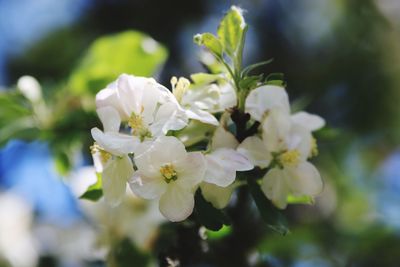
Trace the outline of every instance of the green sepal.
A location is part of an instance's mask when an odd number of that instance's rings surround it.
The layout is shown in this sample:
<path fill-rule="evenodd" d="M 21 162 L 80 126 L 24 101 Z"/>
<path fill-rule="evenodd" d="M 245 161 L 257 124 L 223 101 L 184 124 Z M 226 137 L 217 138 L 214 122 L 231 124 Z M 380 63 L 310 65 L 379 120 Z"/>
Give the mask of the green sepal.
<path fill-rule="evenodd" d="M 93 201 L 97 201 L 103 196 L 102 185 L 102 177 L 101 173 L 96 173 L 97 179 L 96 183 L 93 184 L 89 186 L 85 193 L 81 196 L 80 195 L 80 199 L 84 199 Z"/>

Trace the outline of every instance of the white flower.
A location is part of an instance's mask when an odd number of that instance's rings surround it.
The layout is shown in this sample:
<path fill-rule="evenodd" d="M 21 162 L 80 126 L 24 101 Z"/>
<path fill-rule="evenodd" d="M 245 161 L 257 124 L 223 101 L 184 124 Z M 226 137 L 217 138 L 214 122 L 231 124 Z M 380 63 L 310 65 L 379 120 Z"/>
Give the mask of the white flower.
<path fill-rule="evenodd" d="M 118 113 L 112 106 L 107 106 L 97 109 L 97 113 L 101 121 L 103 126 L 104 132 L 97 128 L 92 128 L 91 132 L 92 136 L 99 146 L 104 150 L 112 154 L 117 156 L 121 156 L 126 155 L 135 151 L 135 149 L 140 141 L 138 137 L 133 136 L 119 133 L 121 121 L 120 117 Z"/>
<path fill-rule="evenodd" d="M 186 111 L 186 113 L 189 118 L 213 125 L 218 126 L 218 120 L 211 114 L 214 113 L 221 112 L 228 108 L 235 106 L 237 102 L 235 89 L 229 85 L 219 86 L 215 84 L 211 84 L 189 88 L 190 82 L 186 79 L 181 77 L 179 80 L 174 76 L 171 81 L 173 92 L 179 102 Z"/>
<path fill-rule="evenodd" d="M 233 134 L 224 129 L 224 127 L 220 126 L 216 130 L 211 141 L 211 152 L 205 155 L 207 163 L 207 170 L 205 175 L 204 182 L 211 183 L 222 187 L 226 187 L 234 182 L 237 171 L 245 171 L 250 170 L 255 166 L 244 155 L 236 151 L 236 149 L 239 144 Z"/>
<path fill-rule="evenodd" d="M 42 91 L 41 87 L 39 83 L 34 77 L 30 76 L 23 76 L 18 79 L 17 86 L 18 88 L 25 97 L 32 102 L 35 103 L 41 100 L 42 98 Z"/>
<path fill-rule="evenodd" d="M 211 202 L 213 206 L 220 209 L 226 206 L 228 203 L 235 186 L 233 185 L 235 180 L 237 171 L 245 171 L 253 169 L 254 165 L 242 154 L 236 151 L 239 144 L 234 135 L 225 129 L 223 125 L 220 125 L 216 130 L 211 141 L 211 152 L 205 155 L 207 165 L 207 169 L 205 175 L 204 182 L 200 185 L 203 196 L 207 201 Z"/>
<path fill-rule="evenodd" d="M 288 96 L 285 89 L 283 87 L 272 85 L 265 85 L 252 90 L 249 94 L 246 99 L 245 104 L 245 112 L 250 114 L 252 119 L 257 121 L 262 122 L 264 117 L 272 110 L 279 110 L 284 113 L 290 114 L 290 108 Z"/>
<path fill-rule="evenodd" d="M 118 112 L 123 121 L 127 121 L 132 130 L 132 135 L 139 137 L 142 141 L 146 138 L 152 138 L 165 134 L 170 130 L 179 130 L 186 126 L 187 122 L 186 112 L 182 109 L 172 93 L 165 87 L 157 83 L 154 79 L 122 74 L 116 81 L 112 83 L 106 88 L 100 91 L 96 96 L 96 105 L 98 108 L 108 106 L 114 107 Z"/>
<path fill-rule="evenodd" d="M 138 170 L 134 174 L 130 182 L 130 187 L 135 194 L 146 199 L 159 199 L 159 208 L 162 214 L 171 221 L 181 221 L 185 219 L 192 213 L 194 206 L 194 193 L 200 183 L 203 179 L 206 167 L 204 156 L 199 152 L 186 152 L 184 145 L 177 138 L 170 136 L 161 136 L 153 142 L 147 141 L 140 144 L 135 155 L 135 162 Z"/>
<path fill-rule="evenodd" d="M 264 86 L 258 88 L 251 92 L 246 100 L 246 109 L 254 119 L 262 122 L 262 137 L 252 136 L 245 139 L 237 150 L 246 155 L 253 164 L 262 168 L 272 167 L 263 178 L 262 183 L 262 189 L 266 196 L 279 208 L 285 208 L 287 204 L 287 199 L 288 195 L 300 196 L 315 196 L 322 191 L 322 181 L 318 170 L 310 163 L 307 160 L 313 153 L 316 149 L 315 140 L 312 136 L 311 132 L 324 126 L 324 120 L 318 116 L 302 112 L 290 115 L 290 110 L 289 103 L 286 91 L 282 88 L 275 86 Z"/>
<path fill-rule="evenodd" d="M 0 193 L 0 262 L 4 262 L 6 266 L 32 267 L 37 265 L 38 254 L 31 231 L 33 217 L 32 210 L 28 203 L 19 197 L 10 193 Z"/>

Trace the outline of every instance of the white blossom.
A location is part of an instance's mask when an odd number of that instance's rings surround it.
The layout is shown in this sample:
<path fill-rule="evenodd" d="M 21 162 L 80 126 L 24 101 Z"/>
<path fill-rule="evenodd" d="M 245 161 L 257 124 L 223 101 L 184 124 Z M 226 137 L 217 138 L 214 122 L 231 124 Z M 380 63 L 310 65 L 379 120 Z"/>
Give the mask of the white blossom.
<path fill-rule="evenodd" d="M 159 203 L 159 208 L 162 214 L 171 221 L 181 221 L 185 219 L 192 213 L 194 206 L 194 194 L 200 183 L 203 179 L 206 168 L 205 159 L 201 152 L 187 152 L 182 142 L 176 138 L 171 136 L 161 136 L 154 141 L 146 141 L 139 145 L 138 150 L 135 155 L 135 162 L 137 170 L 130 181 L 130 187 L 135 194 L 146 199 L 158 199 Z"/>
<path fill-rule="evenodd" d="M 154 79 L 142 77 L 136 77 L 131 75 L 123 74 L 106 88 L 100 91 L 96 96 L 96 104 L 97 108 L 108 106 L 114 107 L 118 112 L 122 120 L 127 122 L 131 129 L 133 135 L 139 137 L 142 141 L 147 138 L 154 138 L 158 136 L 166 134 L 170 130 L 179 130 L 186 126 L 188 119 L 185 112 L 180 106 L 173 94 L 165 87 L 157 83 Z"/>
<path fill-rule="evenodd" d="M 192 119 L 200 121 L 207 124 L 218 126 L 218 120 L 211 114 L 214 113 L 221 112 L 236 105 L 237 102 L 235 90 L 228 84 L 221 86 L 214 84 L 210 84 L 190 87 L 190 83 L 188 79 L 172 77 L 171 81 L 173 92 L 179 102 L 186 111 L 187 116 Z"/>

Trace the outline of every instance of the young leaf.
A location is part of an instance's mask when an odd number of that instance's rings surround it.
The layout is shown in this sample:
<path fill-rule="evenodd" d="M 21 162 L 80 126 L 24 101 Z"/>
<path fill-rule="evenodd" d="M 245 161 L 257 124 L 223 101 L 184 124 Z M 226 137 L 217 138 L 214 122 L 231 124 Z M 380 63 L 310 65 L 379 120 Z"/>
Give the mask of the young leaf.
<path fill-rule="evenodd" d="M 243 69 L 242 73 L 241 74 L 242 77 L 244 77 L 248 75 L 248 73 L 249 73 L 255 69 L 262 66 L 266 65 L 272 62 L 273 60 L 274 59 L 269 59 L 269 60 L 257 63 L 250 65 Z"/>
<path fill-rule="evenodd" d="M 217 30 L 217 34 L 223 46 L 226 53 L 232 57 L 235 57 L 239 47 L 241 44 L 245 29 L 246 25 L 244 18 L 243 18 L 241 9 L 233 5 L 231 8 L 222 20 Z"/>
<path fill-rule="evenodd" d="M 219 58 L 221 58 L 222 57 L 223 49 L 222 45 L 220 41 L 217 37 L 210 33 L 204 33 L 202 34 L 198 34 L 194 36 L 194 42 L 198 44 L 199 45 L 203 45 L 211 52 L 216 56 Z"/>
<path fill-rule="evenodd" d="M 208 84 L 216 81 L 221 78 L 221 76 L 217 74 L 201 73 L 195 73 L 190 76 L 194 83 L 194 84 L 199 85 Z"/>
<path fill-rule="evenodd" d="M 202 195 L 201 190 L 197 190 L 195 197 L 195 208 L 194 212 L 199 223 L 203 225 L 208 229 L 213 231 L 217 231 L 221 229 L 225 225 L 229 225 L 230 221 L 226 214 L 220 210 L 213 207 L 211 203 L 207 202 Z"/>
<path fill-rule="evenodd" d="M 102 177 L 100 173 L 96 173 L 97 178 L 97 182 L 94 184 L 88 187 L 87 191 L 79 198 L 81 199 L 85 199 L 93 201 L 95 201 L 99 200 L 102 196 L 103 195 L 102 188 Z"/>
<path fill-rule="evenodd" d="M 260 187 L 255 180 L 249 179 L 248 184 L 251 194 L 260 213 L 260 214 L 263 219 L 271 229 L 283 235 L 289 234 L 289 228 L 288 230 L 286 219 L 282 213 L 266 198 Z"/>

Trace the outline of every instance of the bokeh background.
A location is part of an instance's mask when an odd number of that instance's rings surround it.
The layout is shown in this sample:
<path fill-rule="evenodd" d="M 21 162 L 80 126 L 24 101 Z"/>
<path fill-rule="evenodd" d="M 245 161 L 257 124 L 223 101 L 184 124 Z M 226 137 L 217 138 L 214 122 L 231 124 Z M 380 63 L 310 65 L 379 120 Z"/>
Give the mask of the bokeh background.
<path fill-rule="evenodd" d="M 98 244 L 98 228 L 89 206 L 76 199 L 93 180 L 89 164 L 90 128 L 99 124 L 94 112 L 93 95 L 122 72 L 155 77 L 167 87 L 171 76 L 187 76 L 205 69 L 199 61 L 204 55 L 191 39 L 198 32 L 215 32 L 219 21 L 232 4 L 241 6 L 249 27 L 243 62 L 249 64 L 273 58 L 273 62 L 258 71 L 265 73 L 284 72 L 293 106 L 321 115 L 327 122 L 327 127 L 317 133 L 320 155 L 315 161 L 323 176 L 325 189 L 314 205 L 292 205 L 286 212 L 289 218 L 291 234 L 283 236 L 269 231 L 248 254 L 249 266 L 400 266 L 400 2 L 396 0 L 250 0 L 242 1 L 198 0 L 187 1 L 125 0 L 0 0 L 0 206 L 0 266 L 103 266 L 109 252 Z M 144 238 L 136 237 L 142 231 L 144 222 L 139 225 L 112 226 L 118 230 L 125 227 L 131 231 L 132 252 L 118 255 L 129 258 L 130 266 L 146 266 L 155 262 Z M 29 74 L 40 81 L 45 102 L 34 107 L 15 90 L 19 77 Z M 223 266 L 200 260 L 195 266 Z M 160 219 L 149 216 L 159 227 Z M 101 244 L 114 244 L 106 238 Z"/>

